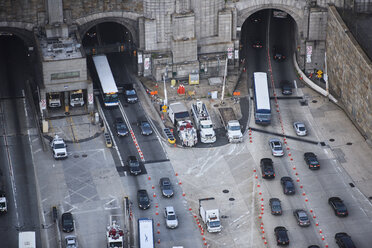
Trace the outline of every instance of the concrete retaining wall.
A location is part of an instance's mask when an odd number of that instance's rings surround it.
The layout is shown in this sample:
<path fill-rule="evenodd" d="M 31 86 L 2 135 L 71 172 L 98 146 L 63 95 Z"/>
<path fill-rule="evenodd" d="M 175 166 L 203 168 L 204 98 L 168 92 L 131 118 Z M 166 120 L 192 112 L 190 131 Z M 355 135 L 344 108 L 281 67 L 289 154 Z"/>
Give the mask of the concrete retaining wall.
<path fill-rule="evenodd" d="M 328 71 L 330 91 L 344 106 L 345 110 L 349 116 L 359 128 L 362 133 L 367 139 L 371 140 L 372 136 L 372 63 L 361 48 L 341 18 L 334 6 L 330 6 L 329 11 L 327 31 L 327 42 L 326 46 Z"/>

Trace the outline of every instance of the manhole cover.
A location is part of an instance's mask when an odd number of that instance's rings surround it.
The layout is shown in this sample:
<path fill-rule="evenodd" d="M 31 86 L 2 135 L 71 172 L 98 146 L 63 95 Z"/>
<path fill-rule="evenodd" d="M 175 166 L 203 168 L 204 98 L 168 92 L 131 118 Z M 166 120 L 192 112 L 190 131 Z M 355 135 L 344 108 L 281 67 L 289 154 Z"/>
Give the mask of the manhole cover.
<path fill-rule="evenodd" d="M 216 104 L 212 106 L 217 107 L 220 105 Z"/>
<path fill-rule="evenodd" d="M 331 142 L 334 142 L 336 140 L 332 138 L 328 140 Z"/>
<path fill-rule="evenodd" d="M 350 183 L 348 184 L 352 187 L 354 187 L 356 186 L 352 183 Z"/>
<path fill-rule="evenodd" d="M 321 147 L 322 146 L 325 146 L 326 145 L 325 142 L 320 142 Z"/>
<path fill-rule="evenodd" d="M 313 103 L 317 103 L 317 100 L 312 100 Z"/>
<path fill-rule="evenodd" d="M 84 157 L 84 158 L 88 156 L 87 154 L 83 154 L 82 157 Z"/>
<path fill-rule="evenodd" d="M 221 192 L 225 193 L 229 193 L 229 190 L 225 189 Z"/>
<path fill-rule="evenodd" d="M 229 201 L 234 201 L 236 199 L 234 198 L 229 198 Z"/>
<path fill-rule="evenodd" d="M 79 155 L 74 155 L 74 158 L 79 158 Z"/>
<path fill-rule="evenodd" d="M 346 145 L 353 145 L 351 144 L 353 143 L 350 142 L 346 143 Z"/>

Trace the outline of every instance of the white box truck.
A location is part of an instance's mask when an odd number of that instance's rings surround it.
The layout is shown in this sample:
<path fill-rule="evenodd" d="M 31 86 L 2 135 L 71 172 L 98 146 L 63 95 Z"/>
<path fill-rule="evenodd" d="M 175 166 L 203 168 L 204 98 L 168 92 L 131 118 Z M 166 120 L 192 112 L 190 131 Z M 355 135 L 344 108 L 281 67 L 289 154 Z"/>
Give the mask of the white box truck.
<path fill-rule="evenodd" d="M 24 232 L 20 232 L 19 235 L 19 247 L 17 248 L 36 248 L 35 232 L 33 231 L 28 231 Z"/>
<path fill-rule="evenodd" d="M 231 108 L 219 108 L 219 112 L 222 123 L 225 128 L 227 137 L 229 142 L 232 143 L 242 142 L 243 140 L 243 135 L 241 131 L 241 126 L 235 115 L 234 110 Z"/>
<path fill-rule="evenodd" d="M 205 225 L 208 232 L 219 232 L 223 229 L 222 228 L 220 220 L 219 211 L 216 200 L 213 198 L 202 198 L 204 199 L 199 199 L 199 213 L 201 217 L 202 221 Z"/>

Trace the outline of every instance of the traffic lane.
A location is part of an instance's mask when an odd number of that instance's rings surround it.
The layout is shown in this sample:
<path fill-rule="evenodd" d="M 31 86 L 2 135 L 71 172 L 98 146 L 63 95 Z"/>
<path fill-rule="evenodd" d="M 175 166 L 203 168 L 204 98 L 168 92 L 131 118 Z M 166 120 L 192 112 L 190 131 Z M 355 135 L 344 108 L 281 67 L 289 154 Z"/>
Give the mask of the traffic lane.
<path fill-rule="evenodd" d="M 4 184 L 6 189 L 9 210 L 4 219 L 10 223 L 4 225 L 10 225 L 18 229 L 36 231 L 37 242 L 40 243 L 40 229 L 38 207 L 38 202 L 35 183 L 33 161 L 28 158 L 32 158 L 28 136 L 24 136 L 26 129 L 19 123 L 26 123 L 23 107 L 23 99 L 14 99 L 12 100 L 6 100 L 2 101 L 2 107 L 4 111 L 4 116 L 7 139 L 7 148 L 4 149 L 4 166 L 3 170 L 5 180 Z M 6 235 L 3 240 L 16 243 L 18 238 L 14 228 L 9 228 L 14 233 Z M 14 191 L 16 194 L 12 195 Z"/>
<path fill-rule="evenodd" d="M 17 218 L 17 211 L 15 211 L 15 204 L 11 181 L 10 179 L 10 175 L 8 161 L 8 155 L 5 146 L 4 138 L 1 136 L 0 143 L 0 165 L 1 173 L 0 178 L 2 186 L 5 192 L 7 198 L 8 212 L 1 216 L 0 221 L 0 236 L 1 244 L 5 247 L 17 247 L 18 243 L 18 232 L 16 232 L 16 228 L 18 221 L 19 223 L 19 218 Z M 2 125 L 1 128 L 2 131 Z"/>
<path fill-rule="evenodd" d="M 332 242 L 335 233 L 344 231 L 348 232 L 351 236 L 359 236 L 363 234 L 368 237 L 367 231 L 372 229 L 370 220 L 371 204 L 364 204 L 369 201 L 355 188 L 353 188 L 349 185 L 350 179 L 339 166 L 335 159 L 331 158 L 327 158 L 319 159 L 321 166 L 320 170 L 310 170 L 303 159 L 303 151 L 292 150 L 292 155 L 295 161 L 299 161 L 296 166 L 300 181 L 304 188 L 303 189 L 309 201 L 307 204 L 313 210 L 317 220 L 322 224 L 321 228 L 328 239 L 325 241 Z M 343 199 L 350 213 L 349 217 L 341 218 L 335 216 L 332 209 L 328 204 L 328 198 L 334 196 L 338 196 Z M 318 153 L 322 157 L 327 157 L 323 153 Z M 365 229 L 355 228 L 352 227 L 359 226 Z M 357 242 L 364 241 L 367 239 L 365 238 Z"/>
<path fill-rule="evenodd" d="M 157 137 L 157 133 L 155 131 L 155 127 L 152 125 L 154 121 L 148 119 L 143 108 L 139 101 L 138 103 L 132 104 L 128 104 L 124 109 L 134 133 L 134 134 L 145 159 L 145 161 L 163 161 L 168 159 L 160 143 L 160 139 Z M 141 130 L 137 123 L 142 120 L 148 120 L 152 128 L 153 132 L 151 135 L 147 136 L 141 134 Z M 123 96 L 121 96 L 121 101 L 124 102 Z"/>
<path fill-rule="evenodd" d="M 183 191 L 178 183 L 178 179 L 175 175 L 173 168 L 170 162 L 163 162 L 161 163 L 156 163 L 148 164 L 147 167 L 148 175 L 152 177 L 150 181 L 148 177 L 142 176 L 137 177 L 142 189 L 146 189 L 151 199 L 151 207 L 147 210 L 139 210 L 137 201 L 136 200 L 135 209 L 135 214 L 136 218 L 150 218 L 154 220 L 154 230 L 155 242 L 159 239 L 161 240 L 159 247 L 169 247 L 172 245 L 181 245 L 185 247 L 202 247 L 202 240 L 198 231 L 196 223 L 191 213 L 188 208 L 186 200 L 182 195 Z M 179 227 L 175 229 L 166 229 L 163 211 L 166 206 L 173 206 L 178 217 Z M 174 191 L 174 196 L 170 198 L 163 197 L 160 190 L 159 181 L 161 177 L 169 177 L 173 185 Z M 156 233 L 159 229 L 160 234 Z M 151 189 L 153 185 L 155 189 Z M 157 211 L 159 215 L 155 215 Z M 160 222 L 160 226 L 156 225 Z M 159 207 L 156 208 L 156 203 Z"/>
<path fill-rule="evenodd" d="M 273 159 L 276 176 L 273 180 L 262 179 L 268 195 L 266 198 L 266 215 L 263 217 L 270 223 L 265 225 L 265 229 L 269 228 L 268 232 L 271 237 L 274 245 L 276 241 L 274 233 L 274 228 L 277 226 L 285 226 L 288 230 L 291 244 L 295 244 L 295 247 L 300 247 L 305 244 L 309 245 L 321 241 L 318 234 L 314 221 L 310 219 L 311 223 L 310 227 L 299 227 L 292 212 L 297 209 L 302 209 L 306 210 L 310 218 L 310 213 L 301 194 L 299 184 L 294 181 L 296 181 L 291 172 L 286 158 L 276 158 L 278 159 Z M 285 195 L 279 179 L 284 176 L 290 176 L 294 182 L 296 191 L 295 195 Z M 282 216 L 277 216 L 271 215 L 271 212 L 269 204 L 269 198 L 280 198 L 283 212 Z M 270 235 L 271 231 L 273 235 Z"/>
<path fill-rule="evenodd" d="M 108 53 L 107 56 L 110 66 L 113 75 L 117 86 L 124 86 L 122 85 L 133 83 L 130 79 L 129 74 L 127 67 L 128 65 L 131 61 L 131 57 L 126 53 Z"/>

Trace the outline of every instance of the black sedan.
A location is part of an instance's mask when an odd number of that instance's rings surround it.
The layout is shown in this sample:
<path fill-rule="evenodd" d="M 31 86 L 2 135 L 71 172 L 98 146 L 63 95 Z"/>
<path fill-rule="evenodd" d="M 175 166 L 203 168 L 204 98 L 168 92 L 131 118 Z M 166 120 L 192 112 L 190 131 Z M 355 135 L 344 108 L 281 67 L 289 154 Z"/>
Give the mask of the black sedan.
<path fill-rule="evenodd" d="M 304 159 L 310 170 L 311 169 L 319 169 L 320 167 L 320 165 L 316 155 L 314 153 L 310 152 L 306 152 L 305 154 L 304 152 Z"/>
<path fill-rule="evenodd" d="M 150 206 L 150 199 L 146 190 L 145 190 L 142 189 L 137 191 L 137 195 L 138 205 L 140 209 L 144 210 L 149 208 Z"/>
<path fill-rule="evenodd" d="M 273 165 L 273 163 L 272 159 L 268 158 L 262 158 L 260 162 L 260 165 L 262 174 L 262 178 L 271 179 L 271 178 L 275 178 L 275 173 Z"/>
<path fill-rule="evenodd" d="M 74 223 L 72 214 L 69 212 L 67 212 L 62 214 L 62 218 L 61 222 L 62 226 L 62 230 L 65 232 L 70 232 L 74 231 Z"/>
<path fill-rule="evenodd" d="M 152 128 L 149 122 L 147 121 L 139 121 L 138 124 L 139 128 L 140 126 L 141 134 L 147 136 L 148 136 L 152 134 L 153 133 Z"/>
<path fill-rule="evenodd" d="M 340 248 L 356 248 L 356 247 L 351 238 L 347 233 L 341 232 L 335 234 L 335 240 L 337 244 Z"/>
<path fill-rule="evenodd" d="M 285 227 L 281 226 L 276 226 L 278 227 L 275 227 L 274 231 L 276 238 L 277 241 L 277 245 L 282 246 L 289 245 L 289 238 L 287 233 L 287 229 Z"/>
<path fill-rule="evenodd" d="M 141 173 L 142 172 L 140 166 L 140 164 L 136 156 L 128 156 L 127 161 L 127 165 L 129 168 L 130 173 L 134 175 L 137 175 Z"/>
<path fill-rule="evenodd" d="M 281 182 L 283 189 L 283 193 L 287 195 L 291 195 L 295 194 L 295 187 L 292 179 L 290 178 L 292 177 L 283 177 L 281 178 Z"/>
<path fill-rule="evenodd" d="M 127 136 L 129 135 L 129 131 L 127 126 L 124 121 L 121 117 L 117 117 L 119 118 L 116 118 L 115 122 L 115 126 L 117 133 L 118 136 Z"/>
<path fill-rule="evenodd" d="M 281 202 L 278 198 L 270 198 L 269 203 L 271 210 L 271 214 L 274 215 L 282 215 L 282 211 Z"/>
<path fill-rule="evenodd" d="M 298 225 L 302 227 L 306 227 L 310 225 L 310 220 L 308 216 L 308 215 L 305 210 L 301 209 L 298 209 L 293 212 L 293 213 L 296 219 Z"/>
<path fill-rule="evenodd" d="M 160 188 L 163 196 L 168 198 L 173 196 L 174 194 L 173 188 L 171 182 L 169 178 L 165 177 L 163 178 L 161 178 L 159 182 L 160 184 Z"/>
<path fill-rule="evenodd" d="M 342 200 L 338 197 L 330 197 L 328 201 L 329 205 L 331 206 L 334 211 L 335 215 L 339 217 L 344 217 L 348 216 L 348 211 L 345 205 Z"/>

